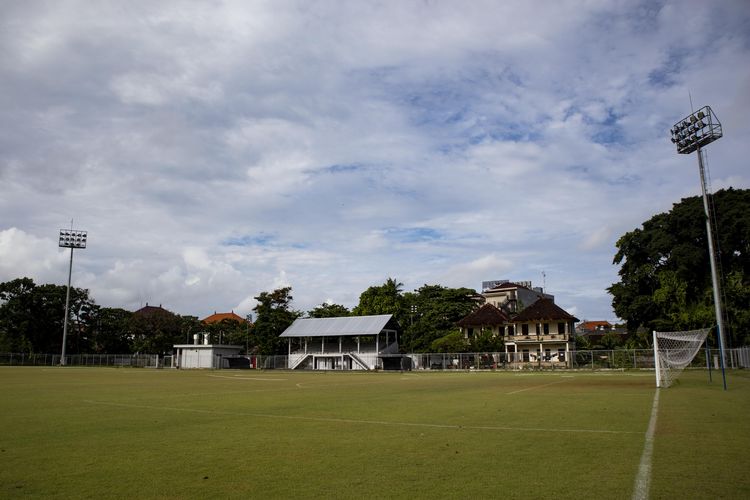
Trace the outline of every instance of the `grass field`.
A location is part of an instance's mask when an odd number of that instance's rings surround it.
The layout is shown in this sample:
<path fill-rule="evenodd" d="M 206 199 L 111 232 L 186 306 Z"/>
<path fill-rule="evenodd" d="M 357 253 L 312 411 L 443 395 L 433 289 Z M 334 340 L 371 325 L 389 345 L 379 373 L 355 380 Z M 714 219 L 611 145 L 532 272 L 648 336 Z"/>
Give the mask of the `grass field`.
<path fill-rule="evenodd" d="M 188 371 L 143 369 L 0 367 L 0 496 L 4 498 L 33 497 L 86 498 L 575 498 L 631 498 L 642 457 L 655 393 L 653 372 L 455 373 L 300 373 L 277 371 Z M 650 476 L 650 498 L 750 498 L 750 372 L 731 372 L 726 393 L 716 377 L 711 385 L 703 371 L 684 373 L 677 386 L 660 391 Z"/>

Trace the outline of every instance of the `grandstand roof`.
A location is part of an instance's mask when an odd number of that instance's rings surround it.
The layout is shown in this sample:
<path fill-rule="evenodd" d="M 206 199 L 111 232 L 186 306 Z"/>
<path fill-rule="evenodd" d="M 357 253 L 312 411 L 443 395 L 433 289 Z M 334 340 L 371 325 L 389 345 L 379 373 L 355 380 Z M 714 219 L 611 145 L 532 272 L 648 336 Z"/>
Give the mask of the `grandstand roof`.
<path fill-rule="evenodd" d="M 385 329 L 398 329 L 398 323 L 394 320 L 392 315 L 359 316 L 324 318 L 299 318 L 279 336 L 282 337 L 310 337 L 376 335 Z"/>

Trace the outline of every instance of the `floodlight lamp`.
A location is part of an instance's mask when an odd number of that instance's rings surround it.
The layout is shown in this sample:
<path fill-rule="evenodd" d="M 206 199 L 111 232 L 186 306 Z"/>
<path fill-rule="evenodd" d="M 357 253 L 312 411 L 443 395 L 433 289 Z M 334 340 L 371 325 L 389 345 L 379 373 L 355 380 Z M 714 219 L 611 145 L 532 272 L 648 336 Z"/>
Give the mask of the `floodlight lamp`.
<path fill-rule="evenodd" d="M 701 120 L 706 116 L 703 111 L 699 111 L 697 115 L 699 120 L 700 118 Z"/>

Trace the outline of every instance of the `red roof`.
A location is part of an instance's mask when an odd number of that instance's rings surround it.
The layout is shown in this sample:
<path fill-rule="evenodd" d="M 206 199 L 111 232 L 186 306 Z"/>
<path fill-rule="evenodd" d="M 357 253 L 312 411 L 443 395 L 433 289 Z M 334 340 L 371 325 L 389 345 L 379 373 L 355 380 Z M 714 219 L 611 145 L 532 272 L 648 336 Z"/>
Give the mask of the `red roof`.
<path fill-rule="evenodd" d="M 586 321 L 579 325 L 579 329 L 584 331 L 607 330 L 612 330 L 612 324 L 607 321 Z"/>
<path fill-rule="evenodd" d="M 201 320 L 204 324 L 211 324 L 220 322 L 224 320 L 234 321 L 239 322 L 246 322 L 246 320 L 232 311 L 227 313 L 215 313 Z"/>

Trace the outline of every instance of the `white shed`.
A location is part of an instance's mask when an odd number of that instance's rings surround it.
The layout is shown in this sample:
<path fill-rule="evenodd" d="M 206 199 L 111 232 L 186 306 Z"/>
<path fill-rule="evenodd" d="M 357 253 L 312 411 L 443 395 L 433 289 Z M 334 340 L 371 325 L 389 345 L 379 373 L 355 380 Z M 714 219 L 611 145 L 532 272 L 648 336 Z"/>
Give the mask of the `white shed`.
<path fill-rule="evenodd" d="M 229 363 L 228 358 L 233 358 L 238 357 L 244 346 L 236 345 L 211 344 L 209 335 L 205 334 L 204 343 L 200 343 L 200 334 L 194 335 L 195 343 L 191 344 L 179 344 L 173 346 L 176 351 L 175 363 L 175 367 L 185 369 L 208 368 L 208 369 L 221 368 L 229 368 Z"/>

